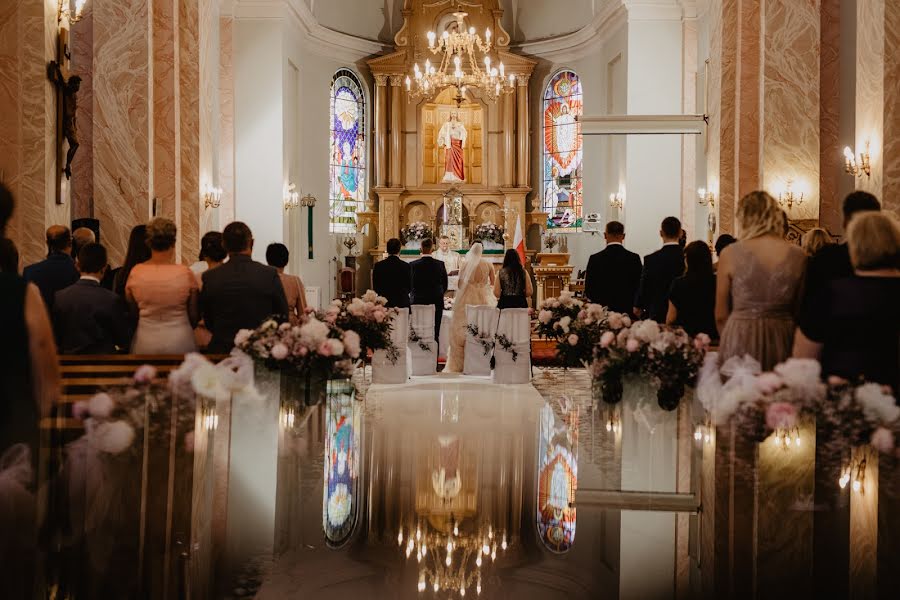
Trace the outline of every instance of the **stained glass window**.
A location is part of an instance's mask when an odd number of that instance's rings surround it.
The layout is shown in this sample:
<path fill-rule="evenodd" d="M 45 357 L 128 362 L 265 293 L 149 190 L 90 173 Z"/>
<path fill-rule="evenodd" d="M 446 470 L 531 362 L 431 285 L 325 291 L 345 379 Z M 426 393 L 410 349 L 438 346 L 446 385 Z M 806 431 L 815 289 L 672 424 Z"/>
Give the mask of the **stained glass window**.
<path fill-rule="evenodd" d="M 337 386 L 342 384 L 329 383 L 329 392 L 325 407 L 325 422 L 326 430 L 324 464 L 323 509 L 323 528 L 327 544 L 332 547 L 339 547 L 349 540 L 356 522 L 359 508 L 359 497 L 358 480 L 360 465 L 360 452 L 361 412 L 351 393 L 346 390 L 333 390 L 331 386 Z"/>
<path fill-rule="evenodd" d="M 363 208 L 367 191 L 365 123 L 365 98 L 362 87 L 356 75 L 348 69 L 341 69 L 334 74 L 331 89 L 330 112 L 330 170 L 329 211 L 331 233 L 355 233 L 357 229 L 356 213 Z"/>
<path fill-rule="evenodd" d="M 548 227 L 561 232 L 579 230 L 582 225 L 583 191 L 582 186 L 582 142 L 581 125 L 575 118 L 582 115 L 583 102 L 582 89 L 578 75 L 571 71 L 564 70 L 555 74 L 546 87 L 543 98 L 543 130 L 544 136 L 542 162 L 543 184 L 542 210 L 548 213 Z"/>
<path fill-rule="evenodd" d="M 539 452 L 537 468 L 537 487 L 536 520 L 539 537 L 546 548 L 556 553 L 566 553 L 574 542 L 576 523 L 575 494 L 577 489 L 578 407 L 572 408 L 561 417 L 556 415 L 551 405 L 547 402 L 541 410 L 539 436 Z"/>

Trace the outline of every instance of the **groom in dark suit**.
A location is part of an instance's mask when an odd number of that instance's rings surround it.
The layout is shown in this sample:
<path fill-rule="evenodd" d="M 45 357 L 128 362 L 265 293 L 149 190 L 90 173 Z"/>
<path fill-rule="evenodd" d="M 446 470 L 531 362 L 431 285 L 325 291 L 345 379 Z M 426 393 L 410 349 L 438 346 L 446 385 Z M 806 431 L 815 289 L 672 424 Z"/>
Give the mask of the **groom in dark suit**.
<path fill-rule="evenodd" d="M 593 303 L 603 305 L 613 311 L 627 314 L 631 313 L 641 276 L 642 268 L 640 256 L 624 248 L 625 231 L 623 223 L 611 220 L 606 226 L 604 235 L 607 245 L 605 249 L 592 255 L 589 260 L 585 276 L 585 296 Z"/>
<path fill-rule="evenodd" d="M 433 304 L 435 308 L 435 341 L 438 341 L 443 309 L 443 299 L 448 287 L 448 277 L 444 263 L 432 257 L 433 243 L 432 239 L 424 239 L 421 244 L 422 258 L 411 263 L 411 283 L 410 300 L 411 304 Z"/>
<path fill-rule="evenodd" d="M 399 256 L 401 249 L 401 243 L 399 239 L 393 238 L 387 241 L 386 248 L 389 256 L 374 265 L 372 274 L 373 288 L 377 294 L 386 298 L 388 307 L 395 308 L 408 308 L 410 304 L 410 286 L 411 278 L 410 265 L 403 261 Z"/>
<path fill-rule="evenodd" d="M 639 316 L 643 311 L 649 318 L 661 323 L 665 323 L 668 309 L 669 291 L 675 278 L 683 275 L 685 267 L 683 251 L 679 243 L 682 227 L 678 218 L 669 216 L 662 221 L 660 235 L 663 241 L 663 248 L 645 257 L 643 271 L 635 303 L 635 315 Z"/>

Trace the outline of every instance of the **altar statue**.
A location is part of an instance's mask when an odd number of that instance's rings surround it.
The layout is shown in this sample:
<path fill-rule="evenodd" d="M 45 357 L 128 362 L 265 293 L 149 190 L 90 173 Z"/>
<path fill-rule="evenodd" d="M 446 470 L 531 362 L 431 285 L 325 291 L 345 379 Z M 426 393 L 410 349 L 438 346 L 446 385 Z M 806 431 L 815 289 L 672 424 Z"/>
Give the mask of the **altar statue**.
<path fill-rule="evenodd" d="M 445 172 L 441 182 L 448 183 L 457 183 L 465 181 L 464 157 L 463 150 L 465 146 L 467 135 L 466 127 L 459 121 L 458 113 L 453 112 L 448 118 L 447 122 L 441 127 L 437 140 L 438 147 L 446 149 L 445 156 Z"/>

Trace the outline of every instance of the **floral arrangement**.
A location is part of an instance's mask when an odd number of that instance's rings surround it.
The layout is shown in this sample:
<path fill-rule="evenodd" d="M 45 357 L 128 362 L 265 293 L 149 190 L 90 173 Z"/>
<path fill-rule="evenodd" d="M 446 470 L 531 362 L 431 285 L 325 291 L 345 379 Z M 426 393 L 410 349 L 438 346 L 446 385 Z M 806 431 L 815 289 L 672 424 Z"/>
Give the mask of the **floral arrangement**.
<path fill-rule="evenodd" d="M 348 339 L 353 353 L 358 346 L 357 356 L 366 357 L 369 350 L 385 350 L 391 363 L 396 363 L 400 353 L 391 339 L 391 325 L 397 313 L 396 309 L 386 307 L 387 299 L 377 295 L 373 290 L 369 290 L 360 298 L 354 298 L 348 301 L 334 300 L 324 313 L 324 321 L 344 331 L 343 338 L 346 346 Z M 359 339 L 354 339 L 354 333 Z"/>
<path fill-rule="evenodd" d="M 402 243 L 407 243 L 411 241 L 421 241 L 421 240 L 433 238 L 433 232 L 431 228 L 426 222 L 418 221 L 407 224 L 401 230 L 400 235 Z"/>
<path fill-rule="evenodd" d="M 408 341 L 412 343 L 416 343 L 421 350 L 425 352 L 430 352 L 431 350 L 430 346 L 425 342 L 417 332 L 414 327 L 410 323 L 408 330 Z"/>
<path fill-rule="evenodd" d="M 246 356 L 236 353 L 215 365 L 198 353 L 186 354 L 184 362 L 164 380 L 158 380 L 156 368 L 148 364 L 139 367 L 129 383 L 103 390 L 86 401 L 76 402 L 73 406 L 73 417 L 84 421 L 85 433 L 82 439 L 94 450 L 105 455 L 121 455 L 126 452 L 141 453 L 143 448 L 144 430 L 148 428 L 152 440 L 170 435 L 168 428 L 172 422 L 172 411 L 176 409 L 175 428 L 179 435 L 183 436 L 185 447 L 192 452 L 196 413 L 195 409 L 196 395 L 214 399 L 225 399 L 236 393 L 258 395 L 254 386 L 252 363 Z"/>
<path fill-rule="evenodd" d="M 325 313 L 308 313 L 301 324 L 293 326 L 289 323 L 278 324 L 274 319 L 269 319 L 255 330 L 241 329 L 235 337 L 235 346 L 256 361 L 271 369 L 304 374 L 314 373 L 326 379 L 345 378 L 350 376 L 362 351 L 362 339 L 356 331 L 342 329 L 336 325 L 337 316 L 332 319 Z"/>
<path fill-rule="evenodd" d="M 444 311 L 452 311 L 454 302 L 454 298 L 449 296 L 445 296 L 443 301 Z"/>
<path fill-rule="evenodd" d="M 469 323 L 466 328 L 467 332 L 474 337 L 477 342 L 482 346 L 484 356 L 488 356 L 494 347 L 494 341 L 491 335 L 480 331 L 479 327 L 473 323 Z"/>
<path fill-rule="evenodd" d="M 880 452 L 889 453 L 895 449 L 897 432 L 900 428 L 900 410 L 889 388 L 875 383 L 854 384 L 841 378 L 831 377 L 824 383 L 821 378 L 821 365 L 813 359 L 790 359 L 776 366 L 772 372 L 761 372 L 759 363 L 750 357 L 732 357 L 718 369 L 716 354 L 709 354 L 703 367 L 698 388 L 698 398 L 709 413 L 713 424 L 722 425 L 734 419 L 760 441 L 774 432 L 794 431 L 801 421 L 815 419 L 817 427 L 832 432 L 831 442 L 820 440 L 816 443 L 861 445 L 870 444 Z M 842 455 L 843 448 L 837 448 L 833 454 Z M 728 379 L 723 383 L 721 375 Z"/>
<path fill-rule="evenodd" d="M 499 225 L 489 222 L 480 225 L 475 228 L 473 235 L 473 240 L 487 241 L 502 244 L 504 243 L 503 234 L 504 236 L 504 228 Z"/>
<path fill-rule="evenodd" d="M 537 321 L 537 332 L 543 337 L 556 340 L 557 359 L 566 367 L 575 367 L 588 363 L 593 354 L 593 349 L 599 341 L 600 336 L 608 327 L 608 317 L 611 313 L 603 306 L 595 304 L 585 304 L 572 296 L 571 292 L 563 292 L 559 298 L 547 299 L 541 304 Z M 621 323 L 631 324 L 630 318 L 622 314 L 619 318 Z"/>
<path fill-rule="evenodd" d="M 577 320 L 585 303 L 573 297 L 571 292 L 563 291 L 558 298 L 547 298 L 539 306 L 537 321 L 537 333 L 546 339 L 558 339 L 568 334 L 573 322 Z"/>
<path fill-rule="evenodd" d="M 509 353 L 510 353 L 512 361 L 516 363 L 518 356 L 518 352 L 515 348 L 515 345 L 511 341 L 505 334 L 499 334 L 499 333 L 494 336 L 496 341 L 496 344 Z"/>

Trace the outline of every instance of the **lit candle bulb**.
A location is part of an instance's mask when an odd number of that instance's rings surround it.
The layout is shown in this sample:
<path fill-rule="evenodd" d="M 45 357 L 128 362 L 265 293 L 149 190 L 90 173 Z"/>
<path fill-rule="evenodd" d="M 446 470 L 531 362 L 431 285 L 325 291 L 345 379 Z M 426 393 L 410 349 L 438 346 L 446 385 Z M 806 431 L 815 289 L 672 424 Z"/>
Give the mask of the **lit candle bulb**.
<path fill-rule="evenodd" d="M 485 32 L 485 36 L 487 41 L 490 41 L 492 34 L 490 28 L 487 28 Z"/>
<path fill-rule="evenodd" d="M 434 47 L 435 37 L 435 33 L 432 31 L 428 31 L 427 34 L 428 39 L 429 47 L 432 48 Z"/>
<path fill-rule="evenodd" d="M 491 59 L 490 56 L 485 56 L 484 59 L 484 64 L 489 71 L 491 63 Z"/>
<path fill-rule="evenodd" d="M 476 30 L 474 26 L 471 26 L 468 31 L 470 35 L 474 35 L 476 32 Z"/>
<path fill-rule="evenodd" d="M 505 66 L 503 62 L 501 61 L 499 65 L 499 73 L 501 78 L 505 78 Z"/>
<path fill-rule="evenodd" d="M 442 37 L 446 40 L 448 37 L 449 39 L 449 31 L 445 30 L 442 35 Z"/>
<path fill-rule="evenodd" d="M 852 484 L 852 488 L 854 492 L 858 492 L 861 490 L 861 486 L 862 486 L 861 482 L 859 479 L 855 479 Z"/>
<path fill-rule="evenodd" d="M 411 80 L 409 76 L 406 76 L 405 81 L 407 91 L 410 91 L 411 89 Z"/>
<path fill-rule="evenodd" d="M 515 75 L 510 73 L 509 78 L 510 85 L 513 85 L 515 81 Z"/>

